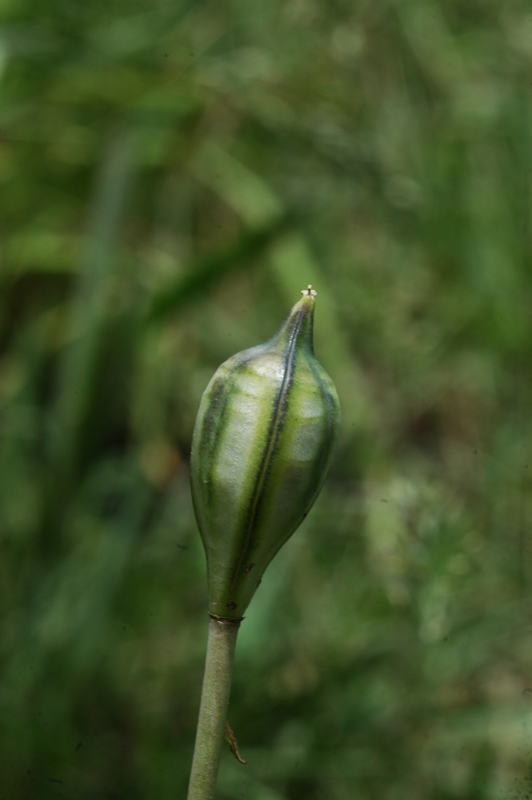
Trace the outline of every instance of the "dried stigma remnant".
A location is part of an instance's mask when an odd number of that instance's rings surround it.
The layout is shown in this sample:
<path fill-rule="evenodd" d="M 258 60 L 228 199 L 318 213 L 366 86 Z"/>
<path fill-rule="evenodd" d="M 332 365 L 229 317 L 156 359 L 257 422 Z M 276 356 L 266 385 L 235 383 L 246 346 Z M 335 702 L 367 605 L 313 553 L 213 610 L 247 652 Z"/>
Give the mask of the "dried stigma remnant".
<path fill-rule="evenodd" d="M 316 293 L 309 284 L 276 334 L 265 343 L 236 354 L 218 368 L 202 397 L 194 432 L 191 459 L 191 484 L 195 512 L 206 553 L 208 570 L 209 612 L 216 617 L 240 619 L 254 594 L 267 566 L 277 552 L 302 522 L 319 493 L 327 472 L 340 422 L 339 402 L 334 384 L 315 357 L 313 347 L 313 321 Z"/>

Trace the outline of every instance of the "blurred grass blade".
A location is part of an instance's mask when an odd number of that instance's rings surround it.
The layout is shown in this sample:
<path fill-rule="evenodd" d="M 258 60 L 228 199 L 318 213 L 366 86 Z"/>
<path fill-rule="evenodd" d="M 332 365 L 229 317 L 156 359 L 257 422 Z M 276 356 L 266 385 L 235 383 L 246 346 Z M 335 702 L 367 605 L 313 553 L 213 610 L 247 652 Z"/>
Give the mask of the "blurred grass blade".
<path fill-rule="evenodd" d="M 283 214 L 283 204 L 263 179 L 219 146 L 209 141 L 200 151 L 193 162 L 192 167 L 195 175 L 219 195 L 251 227 L 260 227 Z"/>
<path fill-rule="evenodd" d="M 45 494 L 44 527 L 43 533 L 46 546 L 50 545 L 50 526 L 62 505 L 60 498 L 68 492 L 77 471 L 80 434 L 91 403 L 98 354 L 108 313 L 109 292 L 115 263 L 114 256 L 133 171 L 135 150 L 133 133 L 128 130 L 116 134 L 108 143 L 95 187 L 86 243 L 80 266 L 79 277 L 71 303 L 71 310 L 67 331 L 67 343 L 59 368 L 58 396 L 50 435 L 48 456 L 51 469 Z M 57 530 L 52 537 L 57 539 Z"/>
<path fill-rule="evenodd" d="M 260 257 L 268 248 L 290 226 L 291 218 L 285 215 L 271 224 L 259 229 L 243 234 L 236 243 L 205 257 L 189 267 L 185 277 L 179 276 L 178 280 L 158 292 L 151 300 L 147 314 L 147 322 L 161 322 L 170 316 L 191 299 L 200 295 L 211 285 L 230 272 L 247 267 L 251 261 Z"/>

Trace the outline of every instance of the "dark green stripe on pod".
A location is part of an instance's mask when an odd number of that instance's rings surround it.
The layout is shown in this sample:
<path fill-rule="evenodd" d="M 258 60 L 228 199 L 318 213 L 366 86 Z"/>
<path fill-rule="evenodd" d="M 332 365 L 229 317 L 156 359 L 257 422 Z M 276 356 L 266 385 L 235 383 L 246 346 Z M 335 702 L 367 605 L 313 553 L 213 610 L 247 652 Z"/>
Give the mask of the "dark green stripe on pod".
<path fill-rule="evenodd" d="M 237 354 L 220 366 L 210 382 L 202 398 L 195 426 L 191 458 L 191 480 L 194 509 L 207 556 L 209 600 L 209 612 L 220 617 L 241 618 L 271 559 L 301 523 L 318 495 L 326 475 L 340 422 L 339 402 L 334 384 L 313 354 L 313 319 L 316 293 L 309 286 L 274 337 L 265 343 Z"/>

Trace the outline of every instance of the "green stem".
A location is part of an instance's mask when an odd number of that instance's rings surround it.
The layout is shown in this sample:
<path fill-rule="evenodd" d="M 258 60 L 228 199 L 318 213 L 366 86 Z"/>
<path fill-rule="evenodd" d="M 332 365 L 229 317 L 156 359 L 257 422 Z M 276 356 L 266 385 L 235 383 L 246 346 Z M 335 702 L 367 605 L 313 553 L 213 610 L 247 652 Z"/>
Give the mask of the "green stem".
<path fill-rule="evenodd" d="M 235 646 L 240 620 L 225 620 L 211 617 L 209 621 L 209 633 L 204 676 L 195 747 L 187 800 L 214 800 L 221 751 L 228 708 Z"/>

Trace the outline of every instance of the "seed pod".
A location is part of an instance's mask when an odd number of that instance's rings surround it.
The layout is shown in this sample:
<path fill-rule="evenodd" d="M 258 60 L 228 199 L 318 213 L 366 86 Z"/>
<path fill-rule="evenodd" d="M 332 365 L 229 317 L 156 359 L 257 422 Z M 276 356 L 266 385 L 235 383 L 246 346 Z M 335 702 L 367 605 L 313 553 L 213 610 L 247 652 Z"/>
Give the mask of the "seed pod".
<path fill-rule="evenodd" d="M 315 357 L 313 349 L 313 319 L 316 294 L 310 285 L 273 338 L 263 344 L 234 355 L 219 367 L 202 397 L 194 431 L 191 458 L 191 479 L 193 503 L 207 558 L 210 614 L 224 618 L 241 619 L 269 562 L 301 523 L 317 497 L 325 478 L 340 421 L 339 401 L 334 384 Z"/>

